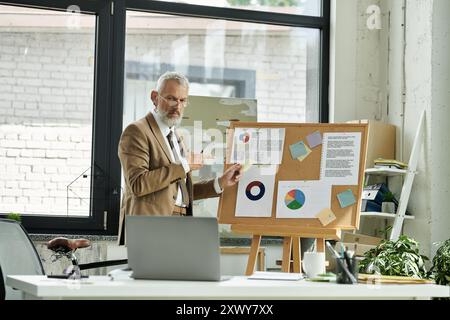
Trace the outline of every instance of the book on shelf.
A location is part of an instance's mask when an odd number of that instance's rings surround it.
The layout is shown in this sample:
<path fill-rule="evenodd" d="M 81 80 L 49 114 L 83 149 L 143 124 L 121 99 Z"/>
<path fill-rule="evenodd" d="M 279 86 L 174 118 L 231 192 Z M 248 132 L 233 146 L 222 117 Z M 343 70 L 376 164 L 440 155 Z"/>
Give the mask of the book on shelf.
<path fill-rule="evenodd" d="M 382 212 L 382 206 L 383 202 L 393 202 L 395 206 L 395 212 L 398 206 L 398 202 L 395 198 L 393 194 L 389 189 L 385 183 L 381 183 L 379 184 L 369 185 L 364 187 L 362 194 L 362 198 L 361 209 L 362 212 Z"/>
<path fill-rule="evenodd" d="M 361 212 L 382 212 L 381 207 L 381 205 L 373 201 L 369 200 L 363 199 L 361 205 Z"/>
<path fill-rule="evenodd" d="M 374 167 L 377 168 L 389 168 L 406 169 L 408 166 L 409 165 L 405 163 L 397 160 L 391 159 L 387 159 L 379 158 L 374 160 Z"/>
<path fill-rule="evenodd" d="M 382 212 L 382 202 L 393 202 L 395 206 L 395 212 L 397 212 L 399 202 L 394 196 L 385 183 L 381 183 L 379 184 L 369 185 L 364 187 L 361 197 L 362 200 L 361 205 L 361 212 Z M 412 215 L 406 208 L 405 215 Z"/>

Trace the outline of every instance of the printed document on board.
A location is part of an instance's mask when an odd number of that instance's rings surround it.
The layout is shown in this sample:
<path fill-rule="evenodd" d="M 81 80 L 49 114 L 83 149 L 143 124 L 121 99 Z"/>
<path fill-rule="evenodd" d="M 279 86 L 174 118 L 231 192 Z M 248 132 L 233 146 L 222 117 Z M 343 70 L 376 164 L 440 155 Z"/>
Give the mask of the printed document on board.
<path fill-rule="evenodd" d="M 327 182 L 332 185 L 357 185 L 359 172 L 361 140 L 361 132 L 333 132 L 331 133 L 324 133 L 323 139 L 321 163 L 320 180 L 323 182 Z"/>
<path fill-rule="evenodd" d="M 284 128 L 235 128 L 232 146 L 230 163 L 251 164 L 267 165 L 280 164 L 282 161 L 282 155 L 284 146 L 285 130 Z"/>
<path fill-rule="evenodd" d="M 237 198 L 235 212 L 235 217 L 271 217 L 272 213 L 272 206 L 274 190 L 276 170 L 276 165 L 271 166 L 271 165 L 266 166 L 252 165 L 243 175 L 239 182 L 238 187 Z"/>

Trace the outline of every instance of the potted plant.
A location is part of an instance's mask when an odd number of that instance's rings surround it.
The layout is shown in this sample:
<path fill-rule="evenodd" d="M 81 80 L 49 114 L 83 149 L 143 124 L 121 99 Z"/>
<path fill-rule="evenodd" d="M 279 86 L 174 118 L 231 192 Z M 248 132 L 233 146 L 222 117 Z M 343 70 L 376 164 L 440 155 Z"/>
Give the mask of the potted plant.
<path fill-rule="evenodd" d="M 429 258 L 419 253 L 419 246 L 418 242 L 402 234 L 397 241 L 385 240 L 381 242 L 378 246 L 368 251 L 364 255 L 364 259 L 359 264 L 359 272 L 362 273 L 371 274 L 378 273 L 382 275 L 395 276 L 400 276 L 413 277 L 423 279 L 429 278 L 429 274 L 425 267 L 425 261 L 430 259 Z"/>
<path fill-rule="evenodd" d="M 390 191 L 388 191 L 383 194 L 383 200 L 381 210 L 386 213 L 395 213 L 396 211 L 395 197 L 393 193 Z"/>
<path fill-rule="evenodd" d="M 440 245 L 432 261 L 433 263 L 432 267 L 430 270 L 434 278 L 436 283 L 442 285 L 450 285 L 450 238 L 442 243 Z"/>
<path fill-rule="evenodd" d="M 9 213 L 6 217 L 7 219 L 14 220 L 20 223 L 21 223 L 21 215 L 18 213 L 13 212 Z"/>

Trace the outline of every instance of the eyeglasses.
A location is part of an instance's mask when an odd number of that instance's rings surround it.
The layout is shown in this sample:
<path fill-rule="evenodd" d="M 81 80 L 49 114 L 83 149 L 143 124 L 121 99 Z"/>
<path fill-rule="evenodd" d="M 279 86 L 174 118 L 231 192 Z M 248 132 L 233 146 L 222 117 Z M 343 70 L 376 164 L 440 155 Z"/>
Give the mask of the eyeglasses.
<path fill-rule="evenodd" d="M 180 104 L 184 107 L 186 107 L 189 103 L 188 99 L 177 99 L 173 97 L 170 97 L 166 98 L 160 95 L 157 96 L 161 97 L 170 107 L 174 107 Z"/>

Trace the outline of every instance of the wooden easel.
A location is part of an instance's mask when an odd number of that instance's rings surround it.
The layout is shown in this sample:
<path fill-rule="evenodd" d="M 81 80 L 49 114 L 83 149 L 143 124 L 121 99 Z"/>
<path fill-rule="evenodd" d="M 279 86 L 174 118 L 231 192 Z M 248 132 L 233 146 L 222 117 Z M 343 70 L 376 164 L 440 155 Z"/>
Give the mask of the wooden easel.
<path fill-rule="evenodd" d="M 317 252 L 325 252 L 325 240 L 328 239 L 338 240 L 341 236 L 341 229 L 329 229 L 307 228 L 292 226 L 250 226 L 237 224 L 231 226 L 232 232 L 243 234 L 253 234 L 252 241 L 246 271 L 247 276 L 253 274 L 256 264 L 257 256 L 262 236 L 284 236 L 283 243 L 282 272 L 291 272 L 290 264 L 291 260 L 291 254 L 292 252 L 293 264 L 293 272 L 298 273 L 302 273 L 301 262 L 300 238 L 317 238 Z"/>

